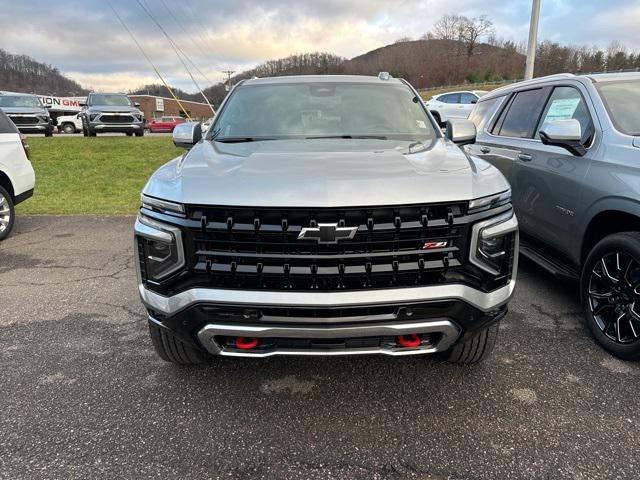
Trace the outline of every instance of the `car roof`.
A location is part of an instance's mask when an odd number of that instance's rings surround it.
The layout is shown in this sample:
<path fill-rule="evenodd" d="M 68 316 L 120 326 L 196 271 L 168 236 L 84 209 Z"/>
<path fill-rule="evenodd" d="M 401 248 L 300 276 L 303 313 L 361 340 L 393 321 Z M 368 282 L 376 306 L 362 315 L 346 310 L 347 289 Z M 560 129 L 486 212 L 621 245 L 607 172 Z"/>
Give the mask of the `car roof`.
<path fill-rule="evenodd" d="M 591 74 L 585 75 L 589 78 L 595 83 L 598 83 L 612 81 L 636 80 L 640 80 L 640 72 L 618 72 L 616 73 L 603 73 Z"/>
<path fill-rule="evenodd" d="M 609 81 L 640 80 L 640 72 L 618 72 L 614 73 L 603 73 L 583 74 L 577 75 L 569 73 L 563 73 L 535 78 L 530 80 L 513 83 L 496 89 L 481 97 L 480 102 L 489 100 L 496 97 L 506 95 L 517 89 L 521 89 L 522 87 L 533 86 L 551 81 L 571 80 L 570 79 L 582 81 L 584 83 L 585 80 L 595 83 L 601 83 Z"/>
<path fill-rule="evenodd" d="M 327 83 L 353 83 L 376 84 L 402 84 L 403 82 L 399 79 L 390 77 L 388 80 L 381 79 L 376 76 L 340 75 L 301 75 L 299 76 L 282 76 L 276 77 L 254 78 L 243 81 L 241 85 L 257 85 L 280 84 Z"/>

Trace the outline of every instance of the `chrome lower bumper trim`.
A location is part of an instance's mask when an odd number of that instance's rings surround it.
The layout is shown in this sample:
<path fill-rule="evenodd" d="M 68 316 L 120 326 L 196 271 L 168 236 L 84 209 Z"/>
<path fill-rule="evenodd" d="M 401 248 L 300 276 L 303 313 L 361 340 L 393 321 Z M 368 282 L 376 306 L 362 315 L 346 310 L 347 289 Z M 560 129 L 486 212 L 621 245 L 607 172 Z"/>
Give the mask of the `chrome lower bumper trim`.
<path fill-rule="evenodd" d="M 254 326 L 208 324 L 198 332 L 198 339 L 208 352 L 215 355 L 243 357 L 265 357 L 277 355 L 341 355 L 382 354 L 396 356 L 424 354 L 447 350 L 457 339 L 460 333 L 458 327 L 448 320 L 396 324 L 321 328 L 306 327 Z M 414 348 L 400 348 L 392 345 L 373 348 L 317 349 L 302 350 L 298 349 L 277 349 L 266 351 L 246 351 L 230 350 L 218 343 L 214 337 L 219 336 L 251 337 L 262 338 L 295 338 L 309 339 L 354 338 L 403 335 L 414 333 L 437 333 L 442 335 L 437 344 L 431 344 Z"/>
<path fill-rule="evenodd" d="M 318 308 L 383 305 L 450 300 L 462 301 L 481 311 L 486 312 L 496 309 L 509 301 L 515 287 L 515 278 L 509 284 L 492 292 L 486 293 L 465 285 L 456 284 L 406 288 L 341 292 L 289 292 L 213 289 L 199 288 L 190 289 L 170 297 L 163 296 L 145 288 L 143 284 L 139 284 L 139 290 L 142 301 L 146 307 L 168 316 L 173 315 L 195 304 L 206 303 L 253 307 L 314 307 Z"/>
<path fill-rule="evenodd" d="M 92 125 L 92 128 L 97 129 L 95 130 L 110 129 L 128 128 L 137 129 L 141 129 L 142 127 L 141 125 L 135 124 L 128 124 L 122 123 L 124 124 L 104 124 Z"/>

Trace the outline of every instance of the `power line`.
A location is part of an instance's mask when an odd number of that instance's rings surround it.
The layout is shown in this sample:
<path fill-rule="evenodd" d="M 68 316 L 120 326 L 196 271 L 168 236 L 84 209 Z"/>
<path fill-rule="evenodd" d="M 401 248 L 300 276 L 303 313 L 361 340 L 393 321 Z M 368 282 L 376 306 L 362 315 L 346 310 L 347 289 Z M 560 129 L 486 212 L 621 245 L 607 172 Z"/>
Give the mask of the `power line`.
<path fill-rule="evenodd" d="M 122 18 L 118 13 L 112 4 L 110 0 L 106 0 L 107 3 L 112 11 L 124 28 L 128 33 L 134 42 L 145 58 L 151 66 L 165 87 L 169 92 L 175 101 L 176 101 L 187 118 L 190 122 L 192 120 L 186 109 L 184 107 L 171 88 L 167 83 L 153 62 L 147 54 L 132 32 L 128 27 Z"/>
<path fill-rule="evenodd" d="M 190 33 L 184 26 L 183 24 L 177 17 L 164 0 L 161 0 L 161 2 L 169 14 L 175 22 L 184 33 L 188 37 L 191 42 L 200 52 L 203 56 L 208 57 L 209 54 L 204 50 L 200 44 L 196 42 L 194 38 Z M 201 72 L 200 73 L 210 84 L 214 84 Z"/>
<path fill-rule="evenodd" d="M 138 4 L 158 27 L 167 39 L 172 47 L 178 58 L 184 67 L 197 89 L 213 113 L 215 114 L 215 111 L 196 80 L 181 55 L 181 52 L 185 59 L 190 61 L 189 57 L 182 50 L 173 40 L 171 37 L 154 16 L 148 7 L 139 0 L 135 0 Z"/>

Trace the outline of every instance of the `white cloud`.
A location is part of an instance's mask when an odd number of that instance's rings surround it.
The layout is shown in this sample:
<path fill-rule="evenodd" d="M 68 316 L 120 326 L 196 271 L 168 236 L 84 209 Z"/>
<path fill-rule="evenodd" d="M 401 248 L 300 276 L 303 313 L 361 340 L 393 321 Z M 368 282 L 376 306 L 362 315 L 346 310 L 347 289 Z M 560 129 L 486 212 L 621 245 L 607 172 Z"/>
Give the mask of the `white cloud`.
<path fill-rule="evenodd" d="M 486 14 L 494 21 L 498 37 L 521 41 L 527 38 L 531 0 L 514 0 L 490 3 L 483 0 L 300 0 L 218 0 L 214 3 L 204 0 L 166 1 L 188 35 L 172 19 L 159 0 L 144 0 L 182 48 L 187 51 L 198 66 L 214 82 L 223 79 L 221 71 L 230 68 L 238 71 L 267 60 L 310 51 L 326 51 L 347 57 L 356 56 L 405 36 L 418 37 L 429 30 L 443 13 L 456 13 L 472 17 Z M 41 61 L 53 64 L 83 84 L 105 89 L 126 90 L 156 80 L 152 70 L 103 0 L 69 0 L 52 4 L 49 0 L 30 0 L 11 3 L 0 15 L 3 48 L 13 53 L 25 53 Z M 542 10 L 540 37 L 564 43 L 605 45 L 617 39 L 632 48 L 640 47 L 637 26 L 640 22 L 640 7 L 635 0 L 615 0 L 604 3 L 598 0 L 544 0 Z M 163 74 L 175 85 L 190 91 L 194 88 L 183 67 L 163 36 L 135 2 L 128 0 L 111 0 Z"/>

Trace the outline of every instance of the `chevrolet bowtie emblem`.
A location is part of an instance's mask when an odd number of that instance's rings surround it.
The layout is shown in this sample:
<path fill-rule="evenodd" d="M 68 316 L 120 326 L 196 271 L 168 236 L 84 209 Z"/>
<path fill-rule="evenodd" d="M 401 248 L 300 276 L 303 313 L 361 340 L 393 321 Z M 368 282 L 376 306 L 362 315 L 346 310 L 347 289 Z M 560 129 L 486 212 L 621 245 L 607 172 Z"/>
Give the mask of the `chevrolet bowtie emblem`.
<path fill-rule="evenodd" d="M 334 244 L 341 240 L 352 239 L 355 235 L 359 227 L 340 227 L 336 224 L 318 224 L 318 227 L 303 228 L 298 236 L 298 240 L 312 240 L 322 244 Z"/>

